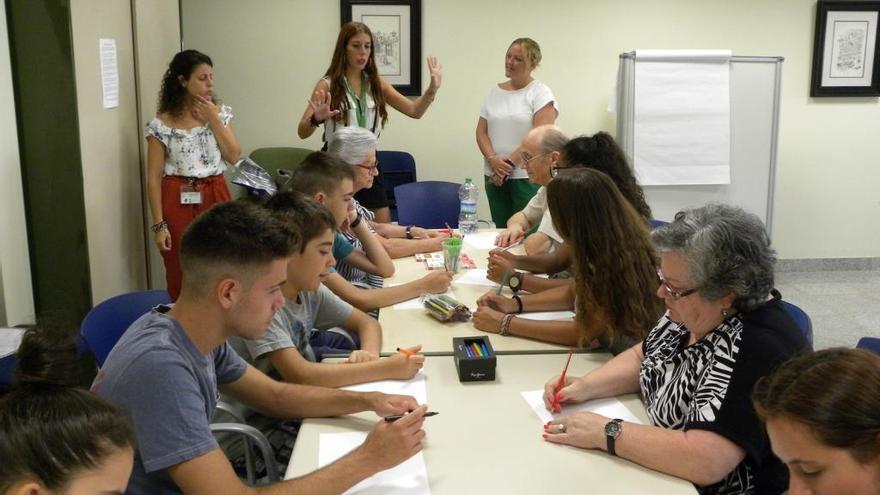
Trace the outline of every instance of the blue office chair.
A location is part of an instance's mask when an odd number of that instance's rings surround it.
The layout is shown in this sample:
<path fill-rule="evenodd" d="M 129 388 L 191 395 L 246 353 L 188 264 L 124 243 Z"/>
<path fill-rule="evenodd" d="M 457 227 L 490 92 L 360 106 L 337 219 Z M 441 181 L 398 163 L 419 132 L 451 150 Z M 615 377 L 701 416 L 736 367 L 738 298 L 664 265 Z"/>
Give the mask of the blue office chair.
<path fill-rule="evenodd" d="M 4 357 L 0 358 L 0 390 L 3 390 L 14 385 L 15 382 L 14 373 L 17 361 L 15 352 Z"/>
<path fill-rule="evenodd" d="M 880 338 L 870 337 L 862 337 L 858 342 L 856 347 L 859 348 L 868 350 L 876 354 L 880 355 Z"/>
<path fill-rule="evenodd" d="M 794 320 L 800 329 L 805 338 L 809 343 L 812 348 L 813 343 L 813 330 L 811 320 L 807 314 L 799 307 L 787 301 L 782 300 L 782 303 L 785 310 Z"/>
<path fill-rule="evenodd" d="M 95 306 L 86 316 L 81 326 L 81 335 L 94 356 L 100 368 L 104 362 L 115 344 L 133 322 L 157 305 L 171 303 L 171 298 L 165 290 L 149 290 L 151 291 L 134 292 L 113 297 Z"/>
<path fill-rule="evenodd" d="M 415 161 L 413 156 L 407 152 L 397 151 L 377 151 L 377 160 L 379 163 L 379 168 L 386 191 L 387 199 L 389 204 L 392 221 L 399 221 L 397 203 L 395 193 L 395 188 L 401 185 L 416 182 L 417 178 Z"/>
<path fill-rule="evenodd" d="M 669 224 L 669 222 L 661 220 L 655 219 L 650 220 L 652 230 L 661 227 L 665 226 Z"/>
<path fill-rule="evenodd" d="M 398 224 L 403 225 L 415 225 L 426 228 L 443 228 L 447 225 L 457 229 L 460 203 L 458 193 L 460 185 L 455 183 L 439 181 L 425 181 L 401 185 L 395 188 L 398 208 Z"/>

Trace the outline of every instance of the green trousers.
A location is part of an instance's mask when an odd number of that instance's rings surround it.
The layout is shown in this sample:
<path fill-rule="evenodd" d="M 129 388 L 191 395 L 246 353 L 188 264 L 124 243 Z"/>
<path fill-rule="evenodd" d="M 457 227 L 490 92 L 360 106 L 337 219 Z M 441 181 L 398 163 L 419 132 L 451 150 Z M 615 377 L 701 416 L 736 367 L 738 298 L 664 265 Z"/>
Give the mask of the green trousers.
<path fill-rule="evenodd" d="M 537 192 L 540 186 L 532 183 L 527 179 L 510 179 L 504 182 L 501 186 L 497 186 L 492 183 L 489 177 L 484 176 L 484 182 L 486 194 L 489 203 L 492 219 L 497 228 L 506 228 L 507 220 L 514 214 L 522 210 Z"/>

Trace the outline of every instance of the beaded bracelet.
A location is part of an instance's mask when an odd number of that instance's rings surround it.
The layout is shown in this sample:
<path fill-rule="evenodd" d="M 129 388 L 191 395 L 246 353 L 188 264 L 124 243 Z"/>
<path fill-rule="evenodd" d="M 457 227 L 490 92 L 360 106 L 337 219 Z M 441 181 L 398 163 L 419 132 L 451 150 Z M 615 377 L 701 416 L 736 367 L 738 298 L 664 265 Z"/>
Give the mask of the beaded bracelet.
<path fill-rule="evenodd" d="M 150 228 L 152 232 L 157 233 L 163 230 L 168 230 L 168 226 L 167 221 L 163 220 L 151 226 Z"/>
<path fill-rule="evenodd" d="M 513 314 L 507 314 L 502 318 L 499 335 L 504 336 L 509 336 L 510 334 L 509 330 L 511 322 L 514 316 Z"/>

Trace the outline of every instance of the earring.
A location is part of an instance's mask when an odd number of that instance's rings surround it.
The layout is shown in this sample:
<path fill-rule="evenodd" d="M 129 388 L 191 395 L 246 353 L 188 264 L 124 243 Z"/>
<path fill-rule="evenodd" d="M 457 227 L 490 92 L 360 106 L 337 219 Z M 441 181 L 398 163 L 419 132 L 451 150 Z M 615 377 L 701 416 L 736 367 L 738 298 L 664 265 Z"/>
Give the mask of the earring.
<path fill-rule="evenodd" d="M 730 314 L 730 310 L 729 312 L 728 309 L 724 308 L 726 309 L 722 309 L 721 313 L 723 317 L 727 318 Z"/>

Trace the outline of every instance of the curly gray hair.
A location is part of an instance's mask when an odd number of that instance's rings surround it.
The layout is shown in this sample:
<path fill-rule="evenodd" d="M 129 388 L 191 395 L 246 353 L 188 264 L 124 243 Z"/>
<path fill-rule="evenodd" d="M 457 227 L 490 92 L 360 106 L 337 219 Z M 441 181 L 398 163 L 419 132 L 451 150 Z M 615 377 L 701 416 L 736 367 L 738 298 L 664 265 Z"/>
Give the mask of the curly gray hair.
<path fill-rule="evenodd" d="M 775 250 L 770 246 L 770 239 L 763 224 L 758 217 L 738 207 L 721 204 L 709 204 L 703 207 L 683 210 L 677 213 L 673 222 L 652 232 L 652 242 L 659 253 L 674 252 L 683 255 L 686 259 L 691 278 L 700 295 L 709 300 L 715 300 L 731 292 L 736 295 L 732 306 L 742 312 L 750 311 L 763 304 L 774 285 L 774 275 L 773 266 L 776 260 Z"/>
<path fill-rule="evenodd" d="M 356 165 L 360 164 L 365 160 L 368 153 L 376 148 L 378 140 L 374 134 L 366 129 L 354 126 L 338 128 L 335 132 L 333 138 L 328 144 L 328 153 L 332 154 L 350 165 Z"/>

